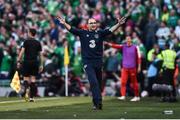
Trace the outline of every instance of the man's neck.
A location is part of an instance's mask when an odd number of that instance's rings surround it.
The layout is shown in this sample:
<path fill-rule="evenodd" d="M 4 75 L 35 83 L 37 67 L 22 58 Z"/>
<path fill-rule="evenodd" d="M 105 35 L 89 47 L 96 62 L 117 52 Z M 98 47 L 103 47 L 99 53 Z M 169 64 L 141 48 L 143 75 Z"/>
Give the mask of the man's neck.
<path fill-rule="evenodd" d="M 88 29 L 88 31 L 94 31 L 96 30 Z"/>
<path fill-rule="evenodd" d="M 127 43 L 127 45 L 128 47 L 132 45 L 132 43 Z"/>
<path fill-rule="evenodd" d="M 34 36 L 28 36 L 33 39 L 36 37 Z"/>

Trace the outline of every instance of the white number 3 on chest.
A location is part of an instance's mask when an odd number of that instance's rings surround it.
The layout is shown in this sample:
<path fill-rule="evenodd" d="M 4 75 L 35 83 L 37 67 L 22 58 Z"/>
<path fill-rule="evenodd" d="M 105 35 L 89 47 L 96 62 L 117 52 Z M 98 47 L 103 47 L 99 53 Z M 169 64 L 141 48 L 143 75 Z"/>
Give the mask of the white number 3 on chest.
<path fill-rule="evenodd" d="M 92 40 L 88 41 L 90 42 L 89 46 L 90 48 L 94 48 L 96 46 L 95 41 L 96 40 Z"/>

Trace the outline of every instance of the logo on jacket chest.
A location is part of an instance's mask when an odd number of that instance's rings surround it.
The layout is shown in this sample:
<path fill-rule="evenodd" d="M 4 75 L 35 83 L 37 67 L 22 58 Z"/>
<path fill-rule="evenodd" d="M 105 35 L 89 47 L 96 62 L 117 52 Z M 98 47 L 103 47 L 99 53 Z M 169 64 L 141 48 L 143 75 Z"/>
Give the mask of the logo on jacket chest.
<path fill-rule="evenodd" d="M 93 36 L 97 39 L 100 37 L 98 36 L 100 35 L 96 34 Z"/>

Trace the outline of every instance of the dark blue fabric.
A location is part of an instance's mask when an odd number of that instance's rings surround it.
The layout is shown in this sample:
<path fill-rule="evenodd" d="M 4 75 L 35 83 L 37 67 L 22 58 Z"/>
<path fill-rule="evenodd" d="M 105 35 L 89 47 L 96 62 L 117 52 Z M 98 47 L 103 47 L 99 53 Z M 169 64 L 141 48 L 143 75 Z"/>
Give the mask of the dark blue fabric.
<path fill-rule="evenodd" d="M 102 99 L 101 92 L 102 86 L 101 88 L 102 76 L 102 67 L 97 65 L 97 66 L 93 64 L 85 64 L 86 68 L 85 66 L 85 71 L 88 77 L 88 78 L 90 85 L 92 94 L 93 100 L 92 100 L 95 106 L 100 105 L 98 104 L 102 104 Z"/>
<path fill-rule="evenodd" d="M 98 62 L 102 63 L 103 51 L 103 43 L 104 37 L 110 34 L 111 34 L 111 30 L 110 32 L 109 29 L 93 31 L 83 30 L 81 29 L 71 28 L 69 31 L 75 35 L 79 36 L 80 37 L 82 53 L 82 57 L 83 63 L 90 63 L 95 61 L 95 62 L 99 61 Z"/>

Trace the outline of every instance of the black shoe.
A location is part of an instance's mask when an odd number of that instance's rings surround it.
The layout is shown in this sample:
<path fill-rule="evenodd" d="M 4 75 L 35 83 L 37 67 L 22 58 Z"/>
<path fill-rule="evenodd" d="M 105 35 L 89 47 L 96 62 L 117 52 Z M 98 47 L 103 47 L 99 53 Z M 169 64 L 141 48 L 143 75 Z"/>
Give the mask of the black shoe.
<path fill-rule="evenodd" d="M 99 110 L 102 110 L 102 106 L 103 108 L 102 104 L 99 104 L 98 106 Z"/>
<path fill-rule="evenodd" d="M 93 110 L 102 110 L 102 104 L 98 104 L 100 105 L 95 105 L 93 106 Z"/>
<path fill-rule="evenodd" d="M 93 109 L 94 110 L 98 110 L 97 106 L 93 106 L 92 110 Z"/>

